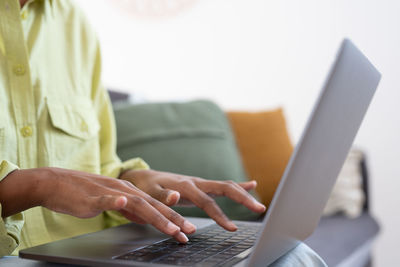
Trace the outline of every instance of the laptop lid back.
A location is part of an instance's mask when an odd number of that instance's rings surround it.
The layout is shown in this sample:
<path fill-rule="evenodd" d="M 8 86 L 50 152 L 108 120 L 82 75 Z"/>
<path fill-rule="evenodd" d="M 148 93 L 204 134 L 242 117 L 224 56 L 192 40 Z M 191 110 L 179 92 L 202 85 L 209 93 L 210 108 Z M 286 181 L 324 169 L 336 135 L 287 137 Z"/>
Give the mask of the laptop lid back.
<path fill-rule="evenodd" d="M 265 266 L 271 263 L 309 236 L 316 228 L 329 196 L 370 103 L 380 80 L 381 75 L 368 60 L 349 40 L 345 39 L 341 46 L 335 62 L 329 74 L 299 142 L 289 162 L 264 220 L 264 227 L 251 256 L 248 262 L 248 266 Z"/>

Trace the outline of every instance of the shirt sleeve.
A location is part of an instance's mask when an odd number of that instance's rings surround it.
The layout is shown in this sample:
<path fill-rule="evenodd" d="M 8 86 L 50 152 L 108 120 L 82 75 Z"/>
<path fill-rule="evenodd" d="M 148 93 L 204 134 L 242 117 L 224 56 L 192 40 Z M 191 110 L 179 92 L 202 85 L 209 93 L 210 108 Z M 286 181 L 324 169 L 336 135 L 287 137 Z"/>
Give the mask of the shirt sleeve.
<path fill-rule="evenodd" d="M 100 144 L 101 174 L 109 177 L 118 178 L 123 171 L 130 170 L 149 169 L 149 165 L 140 158 L 135 158 L 122 162 L 116 154 L 116 129 L 114 115 L 108 93 L 101 84 L 101 59 L 99 45 L 97 45 L 96 51 L 97 49 L 92 83 L 93 87 L 92 96 L 95 108 L 98 116 L 98 120 L 100 124 L 99 140 Z M 110 227 L 130 222 L 119 213 L 114 211 L 107 211 L 105 214 L 105 226 Z"/>
<path fill-rule="evenodd" d="M 24 222 L 23 213 L 19 213 L 5 218 L 0 217 L 0 257 L 6 256 L 11 254 L 20 243 L 20 235 Z M 18 167 L 7 160 L 3 160 L 0 165 L 0 182 L 9 174 L 14 171 L 18 169 Z M 0 202 L 0 215 L 2 211 L 2 207 Z"/>

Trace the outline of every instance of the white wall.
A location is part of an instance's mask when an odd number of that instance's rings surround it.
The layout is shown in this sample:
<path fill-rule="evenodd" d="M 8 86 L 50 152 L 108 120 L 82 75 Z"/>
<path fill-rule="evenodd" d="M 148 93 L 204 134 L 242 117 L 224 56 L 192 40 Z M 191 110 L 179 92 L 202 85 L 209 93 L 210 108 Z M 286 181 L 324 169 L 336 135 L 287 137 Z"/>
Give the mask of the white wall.
<path fill-rule="evenodd" d="M 376 266 L 397 266 L 400 262 L 398 252 L 400 218 L 398 206 L 400 202 L 400 169 L 399 164 L 400 138 L 400 84 L 399 80 L 400 44 L 400 2 L 393 0 L 337 0 L 333 1 L 309 0 L 297 1 L 245 0 L 132 0 L 81 0 L 80 3 L 98 32 L 102 43 L 104 62 L 104 81 L 107 86 L 132 92 L 139 97 L 155 101 L 200 98 L 211 98 L 227 109 L 239 109 L 252 110 L 265 109 L 281 105 L 285 108 L 293 138 L 297 140 L 342 38 L 348 36 L 364 51 L 383 74 L 383 79 L 355 143 L 368 153 L 372 182 L 372 209 L 383 227 L 376 246 L 374 258 Z M 180 10 L 176 8 L 180 5 L 184 5 Z M 152 9 L 149 3 L 155 3 Z"/>

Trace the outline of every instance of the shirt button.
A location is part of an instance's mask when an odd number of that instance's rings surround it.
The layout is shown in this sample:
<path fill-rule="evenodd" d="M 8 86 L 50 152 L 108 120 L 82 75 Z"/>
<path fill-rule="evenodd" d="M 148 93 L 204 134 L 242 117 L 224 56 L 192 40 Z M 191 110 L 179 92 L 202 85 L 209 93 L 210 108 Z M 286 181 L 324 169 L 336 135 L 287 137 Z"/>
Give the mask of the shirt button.
<path fill-rule="evenodd" d="M 28 137 L 32 136 L 33 132 L 32 128 L 29 126 L 24 126 L 26 127 L 22 127 L 21 130 L 20 130 L 23 137 Z"/>
<path fill-rule="evenodd" d="M 21 76 L 25 74 L 26 70 L 25 71 L 25 66 L 22 64 L 16 64 L 13 69 L 14 73 L 18 76 Z"/>
<path fill-rule="evenodd" d="M 24 20 L 26 20 L 28 16 L 28 12 L 29 11 L 25 10 L 21 13 L 21 18 Z"/>

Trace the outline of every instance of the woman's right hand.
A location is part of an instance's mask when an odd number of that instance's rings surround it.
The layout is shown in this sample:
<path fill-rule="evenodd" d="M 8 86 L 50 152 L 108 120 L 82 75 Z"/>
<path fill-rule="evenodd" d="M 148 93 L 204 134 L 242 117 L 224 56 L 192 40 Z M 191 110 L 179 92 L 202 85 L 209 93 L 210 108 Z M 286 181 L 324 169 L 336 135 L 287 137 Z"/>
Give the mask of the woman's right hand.
<path fill-rule="evenodd" d="M 107 210 L 116 210 L 132 221 L 139 223 L 149 223 L 162 232 L 174 237 L 179 241 L 184 243 L 188 240 L 185 234 L 191 234 L 196 230 L 195 226 L 167 206 L 137 188 L 131 182 L 84 172 L 57 168 L 46 167 L 34 169 L 18 170 L 11 173 L 0 182 L 0 203 L 2 203 L 2 216 L 6 217 L 17 213 L 35 206 L 43 206 L 53 211 L 71 215 L 80 218 L 88 218 L 93 217 Z"/>

